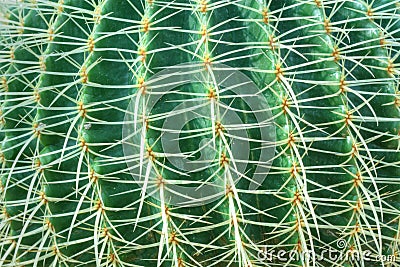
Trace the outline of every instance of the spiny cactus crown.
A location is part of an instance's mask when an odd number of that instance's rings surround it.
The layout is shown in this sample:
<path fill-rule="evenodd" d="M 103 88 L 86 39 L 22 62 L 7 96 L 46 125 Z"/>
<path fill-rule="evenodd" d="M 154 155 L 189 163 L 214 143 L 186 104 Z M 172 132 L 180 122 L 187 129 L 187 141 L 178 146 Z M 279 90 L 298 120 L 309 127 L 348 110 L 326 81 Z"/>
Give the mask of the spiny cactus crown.
<path fill-rule="evenodd" d="M 399 70 L 400 0 L 147 0 L 51 0 L 13 1 L 0 2 L 0 38 L 1 131 L 0 228 L 0 266 L 222 266 L 399 266 L 383 259 L 399 254 L 400 225 L 400 118 Z M 307 257 L 282 260 L 277 251 L 314 252 Z M 368 251 L 370 255 L 356 263 L 346 256 Z M 319 257 L 328 250 L 343 254 L 337 258 Z"/>

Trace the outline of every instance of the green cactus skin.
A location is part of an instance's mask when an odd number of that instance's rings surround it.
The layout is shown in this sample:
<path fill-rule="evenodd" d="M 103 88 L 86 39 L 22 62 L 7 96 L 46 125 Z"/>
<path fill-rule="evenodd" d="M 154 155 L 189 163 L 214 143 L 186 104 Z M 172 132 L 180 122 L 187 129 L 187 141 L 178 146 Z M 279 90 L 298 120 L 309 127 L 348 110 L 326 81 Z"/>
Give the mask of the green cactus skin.
<path fill-rule="evenodd" d="M 177 267 L 198 266 L 235 267 L 264 266 L 399 266 L 400 220 L 400 115 L 399 71 L 400 0 L 176 0 L 171 2 L 155 0 L 99 0 L 87 1 L 67 0 L 1 1 L 0 36 L 1 168 L 0 191 L 0 266 L 172 266 Z M 275 133 L 274 154 L 264 180 L 256 190 L 249 189 L 249 181 L 243 177 L 236 185 L 229 182 L 221 188 L 216 201 L 187 207 L 170 204 L 165 196 L 170 181 L 226 181 L 234 171 L 229 142 L 235 139 L 218 122 L 223 116 L 217 108 L 224 105 L 236 111 L 243 123 L 239 128 L 247 133 L 250 151 L 244 175 L 250 179 L 265 162 L 260 162 L 260 149 L 267 144 L 259 143 L 261 131 L 249 125 L 260 124 L 249 106 L 236 98 L 231 91 L 214 85 L 212 73 L 221 64 L 229 65 L 252 80 L 269 106 L 264 112 L 270 114 Z M 197 151 L 203 141 L 211 140 L 217 150 L 210 165 L 187 176 L 177 171 L 162 146 L 163 124 L 180 103 L 202 99 L 210 109 L 206 118 L 192 120 L 185 125 L 178 140 L 183 152 Z M 123 130 L 127 114 L 132 110 L 130 125 L 143 124 L 144 110 L 151 93 L 149 85 L 152 76 L 162 70 L 187 62 L 195 63 L 208 72 L 206 82 L 180 86 L 160 98 L 145 121 L 141 139 L 134 145 L 141 153 L 130 155 L 125 154 Z M 285 260 L 259 258 L 262 251 L 315 251 L 314 257 Z M 345 254 L 370 251 L 372 260 L 353 261 L 347 257 L 333 259 L 320 257 L 327 249 Z M 138 181 L 129 162 L 140 162 L 142 180 Z M 376 260 L 376 256 L 386 256 L 386 260 Z M 153 190 L 160 196 L 145 194 Z"/>

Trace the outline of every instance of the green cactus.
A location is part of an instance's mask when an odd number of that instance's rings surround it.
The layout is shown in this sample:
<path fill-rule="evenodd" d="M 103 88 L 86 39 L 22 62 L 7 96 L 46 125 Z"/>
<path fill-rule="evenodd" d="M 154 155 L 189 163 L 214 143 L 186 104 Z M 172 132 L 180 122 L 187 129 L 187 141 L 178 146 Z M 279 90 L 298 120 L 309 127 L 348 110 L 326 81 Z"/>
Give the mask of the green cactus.
<path fill-rule="evenodd" d="M 399 77 L 400 0 L 91 0 L 34 0 L 17 1 L 0 2 L 1 171 L 0 184 L 0 266 L 214 266 L 218 267 L 281 266 L 399 266 L 400 232 L 400 108 Z"/>

